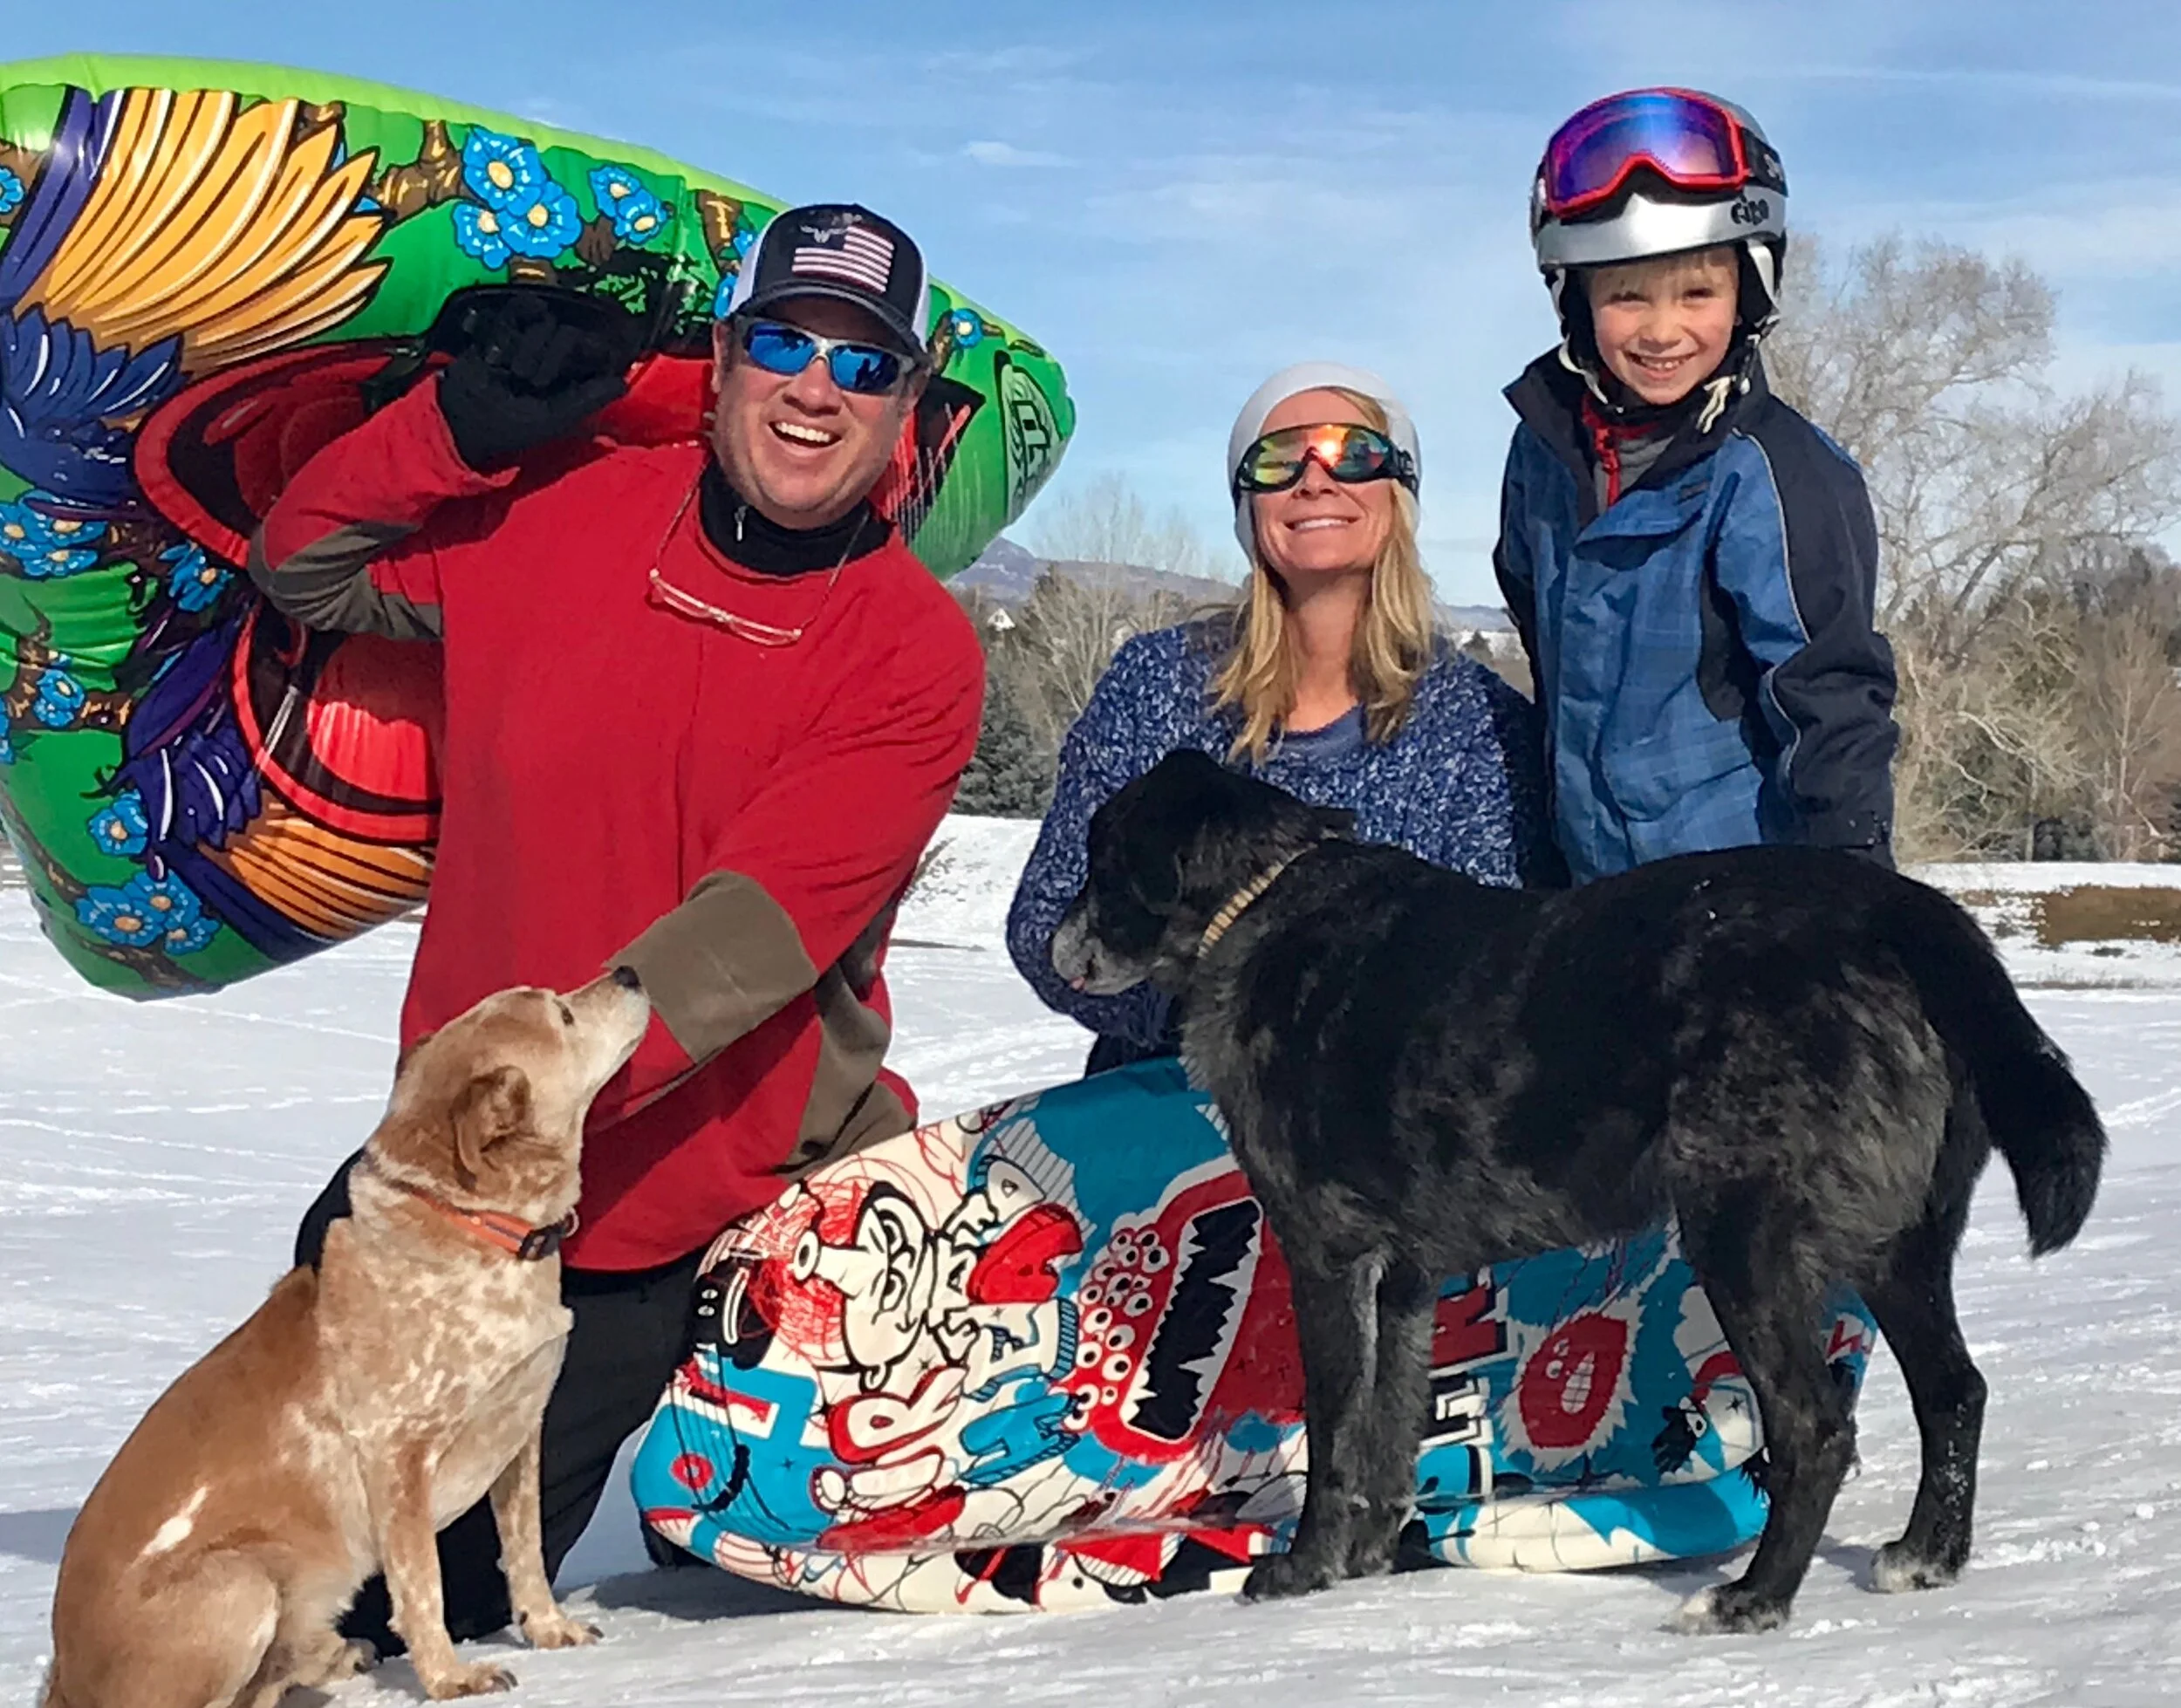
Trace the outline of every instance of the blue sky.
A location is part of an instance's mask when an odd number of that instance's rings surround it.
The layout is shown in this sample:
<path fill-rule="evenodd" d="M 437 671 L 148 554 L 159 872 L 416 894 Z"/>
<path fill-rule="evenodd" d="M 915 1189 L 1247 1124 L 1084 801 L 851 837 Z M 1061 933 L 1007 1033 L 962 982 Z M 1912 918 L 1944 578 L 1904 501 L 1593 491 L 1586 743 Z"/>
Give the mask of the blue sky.
<path fill-rule="evenodd" d="M 917 235 L 937 275 L 1024 326 L 1066 364 L 1081 425 L 1055 490 L 1120 472 L 1157 508 L 1178 505 L 1212 542 L 1227 541 L 1220 465 L 1232 412 L 1267 372 L 1321 356 L 1377 367 L 1410 402 L 1424 440 L 1426 555 L 1447 598 L 1487 600 L 1499 469 L 1511 420 L 1497 392 L 1553 334 L 1549 307 L 1529 263 L 1524 223 L 1528 180 L 1546 135 L 1576 105 L 1612 89 L 1667 80 L 1716 89 L 1754 110 L 1788 162 L 1794 227 L 1841 244 L 1895 228 L 2024 256 L 2061 290 L 2062 378 L 2077 382 L 2140 366 L 2181 396 L 2181 13 L 2172 0 L 1539 0 L 1535 3 L 1204 0 L 946 6 L 734 0 L 340 4 L 71 0 L 10 8 L 0 52 L 10 59 L 72 51 L 186 54 L 300 65 L 393 82 L 659 149 L 783 197 L 862 199 Z"/>

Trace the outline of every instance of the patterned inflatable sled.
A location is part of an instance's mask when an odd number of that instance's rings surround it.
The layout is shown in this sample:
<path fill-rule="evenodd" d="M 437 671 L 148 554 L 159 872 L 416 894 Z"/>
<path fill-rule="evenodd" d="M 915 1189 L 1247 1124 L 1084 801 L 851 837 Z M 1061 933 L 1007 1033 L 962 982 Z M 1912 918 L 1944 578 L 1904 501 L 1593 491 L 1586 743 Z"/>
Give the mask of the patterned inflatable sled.
<path fill-rule="evenodd" d="M 706 408 L 709 322 L 776 202 L 659 156 L 372 85 L 258 66 L 74 58 L 0 67 L 0 824 L 18 850 L 48 936 L 92 982 L 140 997 L 210 988 L 299 957 L 407 910 L 425 894 L 438 811 L 432 759 L 441 690 L 433 649 L 302 631 L 265 607 L 239 568 L 256 523 L 303 461 L 446 356 L 434 331 L 464 288 L 523 281 L 610 298 L 640 317 L 651 353 L 599 431 L 632 443 L 693 438 Z M 877 495 L 925 562 L 943 576 L 968 563 L 1050 475 L 1074 421 L 1058 366 L 1015 329 L 935 284 L 933 324 L 940 366 Z"/>
<path fill-rule="evenodd" d="M 1239 1584 L 1251 1555 L 1281 1546 L 1299 1506 L 1305 1459 L 1299 1366 L 1282 1260 L 1207 1103 L 1173 1063 L 1154 1062 L 928 1126 L 818 1170 L 714 1244 L 699 1296 L 700 1345 L 660 1404 L 633 1463 L 635 1500 L 654 1531 L 727 1571 L 836 1601 L 920 1612 L 1063 1609 Z M 1765 1515 L 1755 1407 L 1710 1308 L 1666 1233 L 1594 1248 L 1558 1251 L 1448 1281 L 1439 1302 L 1412 1550 L 1449 1563 L 1568 1570 L 1724 1552 L 1754 1537 Z M 1876 1328 L 1852 1295 L 1842 1295 L 1824 1331 L 1837 1377 L 1859 1384 Z"/>

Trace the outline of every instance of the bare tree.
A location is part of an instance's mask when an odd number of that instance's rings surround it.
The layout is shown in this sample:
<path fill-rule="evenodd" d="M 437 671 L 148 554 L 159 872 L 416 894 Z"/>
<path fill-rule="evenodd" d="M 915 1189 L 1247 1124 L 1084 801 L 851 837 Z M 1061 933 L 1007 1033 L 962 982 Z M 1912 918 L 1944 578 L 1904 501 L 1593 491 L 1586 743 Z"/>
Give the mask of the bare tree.
<path fill-rule="evenodd" d="M 2161 556 L 2145 556 L 2144 543 L 2181 518 L 2181 428 L 2150 380 L 2133 373 L 2075 393 L 2052 383 L 2054 294 L 2029 268 L 1946 245 L 1889 238 L 1852 251 L 1836 267 L 1802 243 L 1790 273 L 1782 325 L 1766 346 L 1774 386 L 1852 453 L 1865 471 L 1882 550 L 1879 618 L 1898 660 L 1903 744 L 1896 771 L 1897 844 L 1908 857 L 2027 855 L 2040 820 L 2080 824 L 2104 853 L 2139 858 L 2164 851 L 2170 804 L 2181 781 L 2181 711 L 2170 666 L 2181 631 L 2181 587 Z"/>
<path fill-rule="evenodd" d="M 1139 592 L 1122 576 L 1091 570 L 1066 575 L 1049 565 L 995 652 L 995 667 L 1016 672 L 1032 723 L 1055 747 L 1084 708 L 1118 647 L 1134 635 L 1179 619 L 1185 612 L 1184 602 L 1172 594 Z"/>
<path fill-rule="evenodd" d="M 2181 789 L 2181 692 L 2167 655 L 2171 637 L 2143 611 L 2083 618 L 2077 692 L 2077 721 L 2084 739 L 2091 821 L 2100 850 L 2112 857 L 2130 860 L 2164 857 L 2171 846 L 2177 787 Z"/>
<path fill-rule="evenodd" d="M 1129 566 L 1212 579 L 1222 578 L 1223 565 L 1178 509 L 1155 519 L 1136 490 L 1120 475 L 1107 474 L 1077 492 L 1060 496 L 1041 509 L 1038 525 L 1029 542 L 1033 550 L 1046 560 Z"/>
<path fill-rule="evenodd" d="M 1934 659 L 1959 660 L 2003 602 L 1993 597 L 2085 553 L 2151 537 L 2181 517 L 2181 426 L 2164 407 L 2156 383 L 2134 372 L 2080 393 L 2064 395 L 2050 383 L 2054 295 L 2027 267 L 1932 242 L 1908 244 L 1897 236 L 1854 250 L 1835 269 L 1803 243 L 1789 272 L 1784 323 L 1767 345 L 1767 368 L 1778 390 L 1848 447 L 1863 467 L 1877 517 L 1882 551 L 1881 625 L 1890 631 L 1911 622 Z"/>
<path fill-rule="evenodd" d="M 1896 847 L 1906 858 L 2023 857 L 2034 824 L 2042 817 L 2066 817 L 2080 801 L 2083 769 L 2079 733 L 2068 712 L 2078 639 L 2073 613 L 2057 600 L 2010 600 L 1986 627 L 1984 640 L 1963 659 L 1942 656 L 1911 625 L 1891 635 L 1901 691 L 1897 713 L 1904 734 L 1896 769 Z"/>

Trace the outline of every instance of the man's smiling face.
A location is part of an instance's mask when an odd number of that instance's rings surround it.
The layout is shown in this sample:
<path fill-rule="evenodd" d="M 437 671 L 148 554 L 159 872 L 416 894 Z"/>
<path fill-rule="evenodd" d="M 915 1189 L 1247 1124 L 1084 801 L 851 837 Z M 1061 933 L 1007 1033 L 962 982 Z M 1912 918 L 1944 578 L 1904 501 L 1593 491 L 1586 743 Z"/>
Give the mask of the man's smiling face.
<path fill-rule="evenodd" d="M 741 347 L 735 323 L 722 322 L 714 329 L 718 400 L 711 436 L 713 450 L 731 484 L 755 509 L 781 526 L 807 529 L 837 521 L 868 495 L 892 456 L 908 413 L 921 388 L 920 376 L 912 375 L 888 395 L 845 393 L 832 380 L 826 360 L 816 357 L 796 375 L 776 374 L 755 365 Z M 850 303 L 815 297 L 795 298 L 769 310 L 764 317 L 824 337 L 890 347 L 893 341 L 877 318 Z"/>

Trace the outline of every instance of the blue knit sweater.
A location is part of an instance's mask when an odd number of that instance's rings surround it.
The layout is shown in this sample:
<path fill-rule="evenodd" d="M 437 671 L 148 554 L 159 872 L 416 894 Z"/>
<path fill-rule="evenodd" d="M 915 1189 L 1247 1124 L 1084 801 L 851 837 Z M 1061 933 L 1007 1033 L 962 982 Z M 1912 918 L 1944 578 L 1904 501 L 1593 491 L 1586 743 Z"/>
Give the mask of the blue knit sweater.
<path fill-rule="evenodd" d="M 1446 647 L 1419 684 L 1409 717 L 1390 741 L 1340 753 L 1274 748 L 1263 766 L 1246 769 L 1311 803 L 1352 810 L 1362 839 L 1400 846 L 1426 860 L 1498 885 L 1553 882 L 1559 869 L 1546 821 L 1542 728 L 1534 707 L 1482 664 Z M 1133 638 L 1120 649 L 1063 744 L 1054 798 L 1010 908 L 1008 943 L 1016 967 L 1045 1002 L 1122 1046 L 1121 1056 L 1149 1054 L 1166 1040 L 1168 1003 L 1146 985 L 1117 996 L 1090 996 L 1070 988 L 1050 965 L 1052 936 L 1086 874 L 1088 823 L 1099 804 L 1173 751 L 1193 748 L 1224 760 L 1241 728 L 1237 713 L 1212 711 L 1210 684 L 1227 647 L 1228 625 L 1214 618 Z"/>

